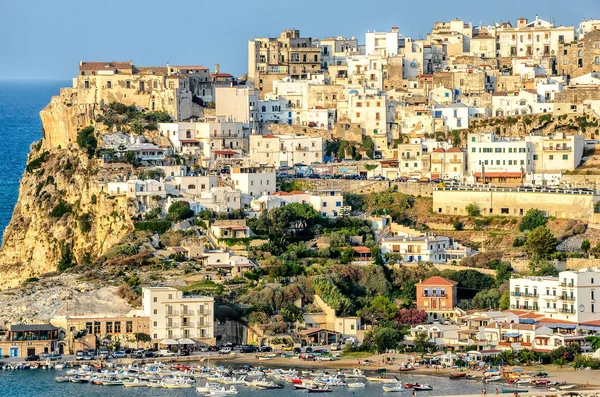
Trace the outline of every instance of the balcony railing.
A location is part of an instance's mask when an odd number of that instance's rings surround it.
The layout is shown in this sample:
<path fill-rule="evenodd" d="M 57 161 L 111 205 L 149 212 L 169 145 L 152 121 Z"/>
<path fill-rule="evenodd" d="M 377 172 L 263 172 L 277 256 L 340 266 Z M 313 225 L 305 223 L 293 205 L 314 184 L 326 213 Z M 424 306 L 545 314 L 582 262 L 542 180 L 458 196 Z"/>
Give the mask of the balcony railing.
<path fill-rule="evenodd" d="M 575 301 L 576 299 L 575 297 L 567 296 L 560 296 L 559 299 L 566 301 Z"/>
<path fill-rule="evenodd" d="M 568 314 L 575 314 L 575 310 L 567 309 L 559 309 L 559 313 Z"/>
<path fill-rule="evenodd" d="M 558 146 L 560 147 L 544 147 L 543 150 L 546 151 L 570 151 L 573 149 L 570 147 L 562 147 Z"/>
<path fill-rule="evenodd" d="M 192 310 L 183 310 L 181 313 L 182 316 L 190 316 L 194 315 L 194 311 Z"/>
<path fill-rule="evenodd" d="M 179 323 L 174 322 L 172 323 L 167 323 L 166 328 L 179 328 Z"/>
<path fill-rule="evenodd" d="M 177 310 L 169 310 L 166 312 L 166 316 L 176 316 L 180 315 L 180 312 Z"/>
<path fill-rule="evenodd" d="M 530 297 L 537 298 L 540 296 L 536 293 L 532 293 L 526 292 L 528 293 L 516 292 L 511 292 L 511 296 L 524 297 Z"/>
<path fill-rule="evenodd" d="M 422 296 L 425 297 L 432 297 L 445 298 L 447 295 L 444 293 L 433 293 L 429 294 L 427 293 L 423 293 Z"/>
<path fill-rule="evenodd" d="M 183 323 L 182 326 L 184 328 L 192 328 L 194 327 L 194 323 L 192 322 L 186 322 L 188 323 Z"/>

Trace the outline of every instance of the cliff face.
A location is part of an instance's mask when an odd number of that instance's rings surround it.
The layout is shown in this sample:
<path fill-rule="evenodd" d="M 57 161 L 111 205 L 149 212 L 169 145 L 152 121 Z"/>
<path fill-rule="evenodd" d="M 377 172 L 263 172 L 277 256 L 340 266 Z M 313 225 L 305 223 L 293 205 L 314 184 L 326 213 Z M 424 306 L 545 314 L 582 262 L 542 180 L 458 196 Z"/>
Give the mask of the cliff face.
<path fill-rule="evenodd" d="M 104 193 L 97 177 L 99 165 L 76 146 L 77 132 L 82 128 L 91 124 L 94 117 L 94 108 L 89 105 L 78 105 L 73 90 L 63 89 L 40 114 L 43 124 L 44 136 L 40 144 L 33 145 L 28 160 L 28 165 L 21 180 L 18 200 L 11 220 L 5 232 L 0 255 L 0 288 L 13 287 L 25 279 L 56 270 L 60 262 L 64 266 L 89 263 L 119 241 L 133 227 L 130 220 L 131 208 L 125 198 L 111 198 Z"/>

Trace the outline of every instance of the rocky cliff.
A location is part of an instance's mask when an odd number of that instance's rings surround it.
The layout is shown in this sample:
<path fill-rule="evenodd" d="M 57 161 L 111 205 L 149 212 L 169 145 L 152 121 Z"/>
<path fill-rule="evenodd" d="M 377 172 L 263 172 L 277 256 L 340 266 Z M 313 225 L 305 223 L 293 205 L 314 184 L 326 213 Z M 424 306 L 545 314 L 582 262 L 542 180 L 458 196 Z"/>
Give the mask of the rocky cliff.
<path fill-rule="evenodd" d="M 85 265 L 91 262 L 121 239 L 132 227 L 130 218 L 132 209 L 124 197 L 113 198 L 104 193 L 100 181 L 98 160 L 89 159 L 86 153 L 80 149 L 77 143 L 77 133 L 86 126 L 94 123 L 94 105 L 81 105 L 77 103 L 76 93 L 70 89 L 63 89 L 40 114 L 44 132 L 42 141 L 32 145 L 27 166 L 20 183 L 19 196 L 12 218 L 5 232 L 0 255 L 0 289 L 12 287 L 28 278 L 76 265 Z"/>

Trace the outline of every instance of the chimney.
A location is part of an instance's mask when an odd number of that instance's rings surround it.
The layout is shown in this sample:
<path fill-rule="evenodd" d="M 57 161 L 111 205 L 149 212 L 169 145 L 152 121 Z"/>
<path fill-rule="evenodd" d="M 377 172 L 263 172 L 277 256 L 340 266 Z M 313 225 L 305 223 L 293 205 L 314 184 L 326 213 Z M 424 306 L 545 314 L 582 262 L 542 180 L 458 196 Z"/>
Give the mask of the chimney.
<path fill-rule="evenodd" d="M 392 27 L 392 32 L 398 32 L 399 28 L 398 30 L 398 27 Z"/>
<path fill-rule="evenodd" d="M 215 65 L 215 72 L 217 75 L 220 71 L 220 65 L 221 64 L 217 63 Z"/>
<path fill-rule="evenodd" d="M 80 58 L 79 65 L 80 66 L 82 66 L 83 62 Z"/>

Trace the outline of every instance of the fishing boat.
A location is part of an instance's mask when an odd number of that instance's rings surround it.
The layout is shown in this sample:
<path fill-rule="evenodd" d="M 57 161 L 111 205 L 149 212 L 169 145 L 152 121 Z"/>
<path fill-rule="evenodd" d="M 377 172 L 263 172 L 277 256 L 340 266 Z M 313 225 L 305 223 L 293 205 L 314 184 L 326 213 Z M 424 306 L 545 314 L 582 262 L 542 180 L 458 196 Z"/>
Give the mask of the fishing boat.
<path fill-rule="evenodd" d="M 150 382 L 145 381 L 141 381 L 139 380 L 141 379 L 137 378 L 132 381 L 124 381 L 123 384 L 124 387 L 147 387 Z"/>
<path fill-rule="evenodd" d="M 362 370 L 358 368 L 354 368 L 352 372 L 353 373 L 343 373 L 339 375 L 343 375 L 346 379 L 355 378 L 365 378 L 365 376 Z"/>
<path fill-rule="evenodd" d="M 467 374 L 466 372 L 461 372 L 463 373 L 451 373 L 449 377 L 451 379 L 458 379 L 465 378 Z"/>
<path fill-rule="evenodd" d="M 61 383 L 70 382 L 70 378 L 68 376 L 60 377 L 61 376 L 55 378 L 55 380 L 56 382 Z"/>
<path fill-rule="evenodd" d="M 477 376 L 473 374 L 467 374 L 465 377 L 466 379 L 471 380 L 476 380 L 477 378 Z"/>
<path fill-rule="evenodd" d="M 383 387 L 383 391 L 386 392 L 401 392 L 406 390 L 407 389 L 403 388 L 401 383 L 397 383 L 399 384 L 391 385 L 384 385 Z"/>
<path fill-rule="evenodd" d="M 525 389 L 503 389 L 500 391 L 504 394 L 524 393 L 530 392 L 528 391 L 530 390 Z"/>
<path fill-rule="evenodd" d="M 346 385 L 350 388 L 364 388 L 366 386 L 365 383 L 359 382 L 351 382 L 353 383 L 349 383 Z"/>
<path fill-rule="evenodd" d="M 294 384 L 293 386 L 295 390 L 307 390 L 315 387 L 315 384 L 313 383 L 304 383 L 304 382 L 300 384 Z"/>

